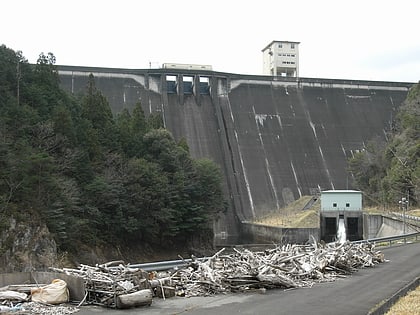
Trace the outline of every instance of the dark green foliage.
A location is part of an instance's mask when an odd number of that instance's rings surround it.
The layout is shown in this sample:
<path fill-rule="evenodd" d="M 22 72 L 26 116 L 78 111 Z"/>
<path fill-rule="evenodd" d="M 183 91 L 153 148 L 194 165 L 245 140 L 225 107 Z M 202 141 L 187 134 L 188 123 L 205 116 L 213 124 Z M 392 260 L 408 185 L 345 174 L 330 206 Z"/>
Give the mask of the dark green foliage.
<path fill-rule="evenodd" d="M 11 98 L 17 98 L 18 79 L 19 63 L 20 62 L 19 53 L 17 53 L 3 45 L 1 45 L 0 48 L 1 53 L 0 54 L 0 104 L 4 105 L 10 102 Z M 16 99 L 13 100 L 16 101 Z"/>
<path fill-rule="evenodd" d="M 124 185 L 126 192 L 126 211 L 124 213 L 124 231 L 129 239 L 134 240 L 138 239 L 150 243 L 156 242 L 159 243 L 167 236 L 172 238 L 176 229 L 173 225 L 174 211 L 170 208 L 169 203 L 170 196 L 168 194 L 169 185 L 167 177 L 161 173 L 161 168 L 158 164 L 141 159 L 133 159 L 128 163 L 127 175 L 124 181 Z"/>
<path fill-rule="evenodd" d="M 420 85 L 416 84 L 410 91 L 405 102 L 399 109 L 393 132 L 389 136 L 389 140 L 386 144 L 378 141 L 373 141 L 369 144 L 364 152 L 358 154 L 352 159 L 349 162 L 350 169 L 355 177 L 355 181 L 357 188 L 363 190 L 371 200 L 378 204 L 387 204 L 395 207 L 400 199 L 408 196 L 410 200 L 410 205 L 417 205 L 420 201 L 420 92 Z"/>
<path fill-rule="evenodd" d="M 94 78 L 92 74 L 89 77 L 86 94 L 82 99 L 81 117 L 85 132 L 83 141 L 88 148 L 91 160 L 97 162 L 103 159 L 107 150 L 114 150 L 119 146 L 116 142 L 116 129 L 111 109 L 108 102 L 99 90 L 96 89 Z"/>
<path fill-rule="evenodd" d="M 116 119 L 117 131 L 117 135 L 118 141 L 124 153 L 129 157 L 139 157 L 143 155 L 143 137 L 149 128 L 149 123 L 145 116 L 142 108 L 140 103 L 138 102 L 133 110 L 132 115 L 126 108 L 118 115 Z"/>
<path fill-rule="evenodd" d="M 46 119 L 50 116 L 51 112 L 54 108 L 65 100 L 65 93 L 60 89 L 59 84 L 58 72 L 55 68 L 55 57 L 51 52 L 47 56 L 41 53 L 36 64 L 30 72 L 28 71 L 21 79 L 21 93 L 20 91 L 21 98 L 20 103 L 25 103 L 36 109 L 41 119 Z"/>
<path fill-rule="evenodd" d="M 187 142 L 183 139 L 177 143 L 169 132 L 163 128 L 163 118 L 157 113 L 146 117 L 140 103 L 136 104 L 132 112 L 124 110 L 114 118 L 107 100 L 95 86 L 95 79 L 91 74 L 86 88 L 86 92 L 79 100 L 61 91 L 53 54 L 41 54 L 36 65 L 29 65 L 22 55 L 1 45 L 0 50 L 0 164 L 0 218 L 10 214 L 18 215 L 29 220 L 33 214 L 44 219 L 62 250 L 77 251 L 78 244 L 97 244 L 110 243 L 117 245 L 143 244 L 169 246 L 176 241 L 188 241 L 193 234 L 198 235 L 211 232 L 211 223 L 225 207 L 222 192 L 220 171 L 214 163 L 208 160 L 194 160 L 190 157 Z"/>

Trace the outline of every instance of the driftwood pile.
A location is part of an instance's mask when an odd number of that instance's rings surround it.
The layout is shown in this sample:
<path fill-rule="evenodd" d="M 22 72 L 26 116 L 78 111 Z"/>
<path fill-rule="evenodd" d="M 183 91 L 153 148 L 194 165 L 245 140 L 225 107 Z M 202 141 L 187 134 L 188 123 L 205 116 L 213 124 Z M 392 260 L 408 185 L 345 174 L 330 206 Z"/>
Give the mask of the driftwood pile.
<path fill-rule="evenodd" d="M 311 245 L 285 245 L 261 252 L 255 252 L 245 249 L 239 250 L 234 248 L 234 253 L 223 256 L 223 249 L 205 261 L 194 261 L 189 267 L 181 269 L 173 273 L 170 277 L 165 279 L 168 285 L 176 286 L 177 295 L 190 296 L 202 296 L 228 292 L 244 291 L 255 289 L 287 288 L 308 287 L 317 282 L 333 281 L 338 277 L 344 277 L 359 268 L 370 267 L 385 261 L 382 253 L 375 250 L 373 244 L 354 244 L 348 242 L 344 243 L 331 243 L 324 245 L 315 243 Z"/>
<path fill-rule="evenodd" d="M 80 304 L 95 304 L 115 308 L 121 308 L 152 304 L 152 295 L 164 298 L 174 296 L 203 296 L 231 292 L 242 292 L 250 290 L 262 290 L 276 288 L 288 288 L 309 287 L 318 282 L 334 281 L 337 277 L 344 277 L 359 268 L 370 267 L 385 261 L 383 254 L 375 249 L 373 244 L 336 243 L 320 244 L 314 242 L 310 245 L 284 245 L 258 252 L 254 252 L 247 249 L 233 249 L 232 253 L 226 254 L 224 248 L 211 257 L 204 259 L 195 259 L 186 266 L 175 270 L 159 273 L 149 273 L 142 270 L 125 265 L 121 262 L 112 262 L 94 267 L 85 265 L 81 265 L 79 269 L 52 269 L 56 271 L 78 276 L 84 279 L 86 287 L 86 294 L 84 299 Z"/>
<path fill-rule="evenodd" d="M 134 268 L 124 265 L 122 261 L 114 261 L 96 266 L 80 265 L 79 269 L 62 268 L 64 269 L 52 268 L 49 269 L 57 272 L 61 272 L 83 278 L 85 283 L 86 293 L 84 298 L 79 305 L 85 304 L 92 304 L 105 306 L 113 308 L 125 308 L 152 304 L 152 293 L 150 283 L 148 280 L 148 273 L 138 268 Z"/>

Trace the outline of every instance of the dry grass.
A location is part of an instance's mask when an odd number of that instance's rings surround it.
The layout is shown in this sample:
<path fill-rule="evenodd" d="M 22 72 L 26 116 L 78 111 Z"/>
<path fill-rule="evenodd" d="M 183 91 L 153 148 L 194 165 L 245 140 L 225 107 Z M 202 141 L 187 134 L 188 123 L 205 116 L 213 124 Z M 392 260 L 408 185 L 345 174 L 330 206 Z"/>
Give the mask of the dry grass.
<path fill-rule="evenodd" d="M 277 211 L 254 220 L 254 223 L 257 223 L 272 226 L 292 228 L 312 228 L 319 227 L 319 217 L 318 213 L 320 208 L 320 200 L 316 201 L 314 205 L 308 210 L 302 210 L 307 203 L 311 200 L 312 196 L 303 196 L 303 197 L 284 208 L 280 209 Z"/>
<path fill-rule="evenodd" d="M 385 315 L 420 315 L 420 287 L 419 285 L 416 289 L 410 292 L 405 296 L 400 298 L 391 308 Z"/>
<path fill-rule="evenodd" d="M 397 208 L 393 209 L 387 209 L 386 211 L 381 208 L 373 207 L 368 207 L 370 208 L 365 208 L 362 210 L 366 213 L 373 214 L 381 214 L 391 212 L 398 212 L 402 213 L 402 211 L 401 210 Z M 414 209 L 406 212 L 407 215 L 415 216 L 420 217 L 420 209 Z"/>
<path fill-rule="evenodd" d="M 416 210 L 411 210 L 407 212 L 408 215 L 420 217 L 420 209 L 414 209 Z"/>

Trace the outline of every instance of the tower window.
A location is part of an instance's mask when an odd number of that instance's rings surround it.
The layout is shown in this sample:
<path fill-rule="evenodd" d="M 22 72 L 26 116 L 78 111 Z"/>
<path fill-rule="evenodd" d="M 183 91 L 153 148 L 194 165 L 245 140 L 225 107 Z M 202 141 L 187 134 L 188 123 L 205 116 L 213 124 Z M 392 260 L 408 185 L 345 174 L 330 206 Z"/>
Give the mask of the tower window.
<path fill-rule="evenodd" d="M 295 44 L 293 42 L 291 45 L 291 49 L 295 49 Z"/>
<path fill-rule="evenodd" d="M 346 203 L 346 207 L 350 207 L 350 203 Z"/>
<path fill-rule="evenodd" d="M 333 203 L 333 207 L 337 207 L 337 203 Z"/>

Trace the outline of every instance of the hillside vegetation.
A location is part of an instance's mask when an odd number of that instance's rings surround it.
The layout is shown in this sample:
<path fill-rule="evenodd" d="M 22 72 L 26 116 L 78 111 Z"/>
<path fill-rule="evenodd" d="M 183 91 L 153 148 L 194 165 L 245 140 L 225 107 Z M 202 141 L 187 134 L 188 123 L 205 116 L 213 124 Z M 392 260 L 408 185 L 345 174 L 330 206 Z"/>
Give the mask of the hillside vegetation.
<path fill-rule="evenodd" d="M 0 234 L 13 238 L 12 234 L 6 232 L 10 230 L 10 218 L 20 223 L 45 222 L 60 251 L 77 254 L 82 246 L 98 246 L 111 245 L 117 248 L 135 246 L 154 248 L 188 247 L 194 242 L 211 244 L 212 236 L 211 222 L 225 207 L 221 185 L 221 173 L 216 164 L 207 159 L 195 160 L 190 157 L 188 146 L 184 140 L 177 143 L 169 132 L 164 129 L 161 116 L 152 114 L 146 117 L 139 102 L 131 112 L 124 110 L 114 117 L 107 100 L 95 86 L 95 78 L 91 75 L 84 94 L 76 97 L 68 94 L 59 87 L 59 78 L 53 54 L 40 54 L 36 65 L 30 65 L 20 52 L 16 52 L 2 45 L 0 49 Z M 0 243 L 0 253 L 6 253 L 13 241 L 3 239 Z"/>
<path fill-rule="evenodd" d="M 392 122 L 392 129 L 388 132 L 386 141 L 378 139 L 373 139 L 366 146 L 362 152 L 356 154 L 349 162 L 349 169 L 353 175 L 356 188 L 364 192 L 364 202 L 370 205 L 375 205 L 387 208 L 394 208 L 398 206 L 398 201 L 404 197 L 409 200 L 409 206 L 414 207 L 418 206 L 420 201 L 420 84 L 416 84 L 411 89 L 405 101 L 398 110 L 395 121 Z"/>

